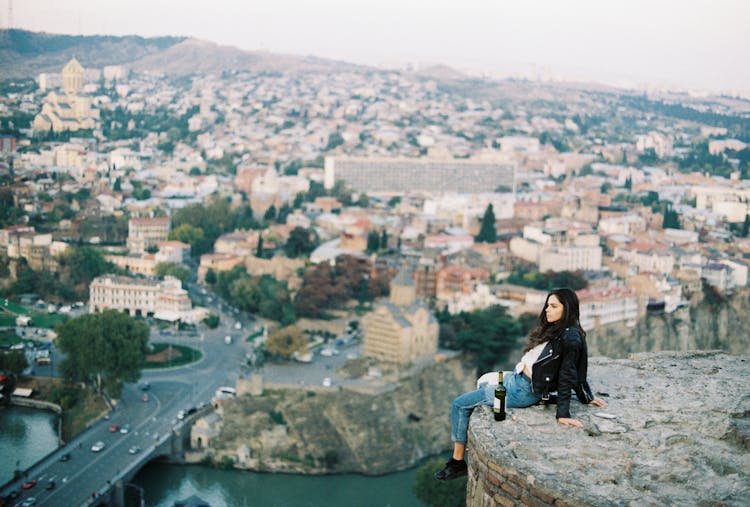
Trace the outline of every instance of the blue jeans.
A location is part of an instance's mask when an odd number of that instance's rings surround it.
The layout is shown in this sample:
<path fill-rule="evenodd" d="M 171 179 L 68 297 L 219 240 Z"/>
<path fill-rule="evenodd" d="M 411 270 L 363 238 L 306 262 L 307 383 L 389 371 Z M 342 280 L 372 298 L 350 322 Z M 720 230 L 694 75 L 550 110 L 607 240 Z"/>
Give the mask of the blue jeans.
<path fill-rule="evenodd" d="M 460 395 L 453 401 L 451 419 L 452 426 L 451 431 L 452 441 L 462 444 L 466 444 L 469 419 L 474 409 L 480 405 L 493 406 L 495 384 L 481 384 L 479 389 Z M 503 384 L 506 389 L 506 408 L 522 408 L 537 404 L 541 399 L 541 394 L 533 392 L 531 383 L 525 376 L 512 372 L 503 372 Z"/>

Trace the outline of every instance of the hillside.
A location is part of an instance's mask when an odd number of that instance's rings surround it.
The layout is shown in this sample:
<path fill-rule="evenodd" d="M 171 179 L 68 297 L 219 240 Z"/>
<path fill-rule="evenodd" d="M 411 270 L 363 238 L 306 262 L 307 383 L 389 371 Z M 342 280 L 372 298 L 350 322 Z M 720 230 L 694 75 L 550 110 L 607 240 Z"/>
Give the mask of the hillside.
<path fill-rule="evenodd" d="M 197 72 L 215 73 L 234 70 L 284 71 L 291 70 L 321 70 L 325 71 L 355 69 L 357 65 L 309 56 L 298 56 L 249 51 L 185 37 L 162 37 L 146 38 L 138 36 L 78 36 L 32 32 L 24 30 L 0 30 L 0 77 L 5 78 L 31 78 L 42 72 L 59 72 L 64 64 L 74 56 L 86 69 L 98 69 L 108 65 L 123 65 L 133 70 L 182 75 Z"/>

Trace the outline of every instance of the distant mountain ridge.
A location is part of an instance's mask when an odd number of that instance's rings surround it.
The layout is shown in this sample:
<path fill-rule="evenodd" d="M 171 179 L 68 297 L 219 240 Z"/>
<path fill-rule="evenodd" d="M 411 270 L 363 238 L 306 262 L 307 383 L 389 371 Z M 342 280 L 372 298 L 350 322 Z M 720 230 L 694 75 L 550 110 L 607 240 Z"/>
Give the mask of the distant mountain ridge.
<path fill-rule="evenodd" d="M 0 79 L 15 78 L 31 78 L 42 72 L 60 72 L 65 63 L 74 57 L 86 68 L 101 68 L 107 65 L 121 65 L 140 71 L 149 71 L 174 75 L 183 75 L 198 72 L 220 72 L 230 70 L 263 70 L 272 71 L 295 70 L 351 70 L 364 68 L 354 64 L 325 59 L 312 56 L 296 56 L 244 50 L 191 38 L 170 36 L 145 38 L 140 36 L 106 36 L 100 35 L 80 36 L 34 32 L 16 29 L 0 29 Z"/>

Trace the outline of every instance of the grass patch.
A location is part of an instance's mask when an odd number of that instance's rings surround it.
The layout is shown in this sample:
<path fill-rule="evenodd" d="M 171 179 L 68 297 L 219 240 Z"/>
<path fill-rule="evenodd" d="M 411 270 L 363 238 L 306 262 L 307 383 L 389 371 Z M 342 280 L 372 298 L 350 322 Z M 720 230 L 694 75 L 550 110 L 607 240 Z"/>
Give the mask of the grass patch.
<path fill-rule="evenodd" d="M 12 301 L 6 299 L 0 298 L 0 307 L 10 312 L 20 315 L 26 315 L 30 312 L 26 308 Z"/>
<path fill-rule="evenodd" d="M 146 356 L 146 361 L 145 368 L 152 369 L 165 368 L 189 364 L 197 361 L 201 359 L 202 355 L 200 351 L 183 345 L 164 343 L 154 343 L 152 347 L 152 352 Z"/>
<path fill-rule="evenodd" d="M 35 312 L 31 314 L 32 325 L 39 327 L 54 329 L 58 324 L 62 324 L 68 320 L 67 316 L 56 314 L 52 314 L 41 312 Z"/>
<path fill-rule="evenodd" d="M 16 316 L 14 315 L 9 314 L 5 313 L 0 313 L 0 326 L 7 327 L 12 327 L 16 326 Z"/>

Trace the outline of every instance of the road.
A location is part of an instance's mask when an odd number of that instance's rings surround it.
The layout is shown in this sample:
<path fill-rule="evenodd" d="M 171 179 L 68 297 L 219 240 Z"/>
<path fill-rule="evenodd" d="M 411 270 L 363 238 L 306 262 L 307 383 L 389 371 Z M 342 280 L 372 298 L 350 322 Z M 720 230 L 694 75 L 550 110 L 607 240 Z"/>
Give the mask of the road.
<path fill-rule="evenodd" d="M 253 332 L 252 324 L 246 322 L 241 331 L 233 329 L 236 318 L 222 314 L 220 327 L 213 330 L 205 330 L 197 336 L 190 336 L 185 333 L 163 336 L 152 330 L 151 342 L 170 342 L 190 346 L 202 352 L 203 358 L 192 365 L 155 370 L 145 370 L 141 381 L 149 381 L 148 402 L 142 399 L 144 392 L 136 385 L 127 385 L 116 407 L 107 417 L 97 421 L 73 440 L 57 450 L 28 470 L 24 478 L 11 484 L 0 492 L 4 496 L 15 490 L 21 494 L 11 505 L 20 505 L 25 498 L 34 497 L 41 506 L 58 506 L 85 505 L 99 492 L 109 489 L 109 483 L 124 475 L 133 467 L 138 467 L 154 448 L 155 444 L 164 440 L 174 428 L 183 423 L 178 418 L 178 412 L 210 402 L 217 388 L 224 385 L 233 386 L 244 365 L 245 354 L 251 350 L 251 345 L 240 339 Z M 131 426 L 128 433 L 110 432 L 111 424 Z M 29 490 L 21 490 L 21 483 L 31 479 L 37 480 L 37 484 Z M 92 452 L 91 447 L 100 440 L 105 446 L 100 452 Z M 226 334 L 235 337 L 231 345 L 224 342 Z M 134 455 L 127 451 L 135 445 L 141 450 Z M 69 454 L 70 460 L 60 461 L 62 454 Z M 55 489 L 44 489 L 54 479 Z"/>

